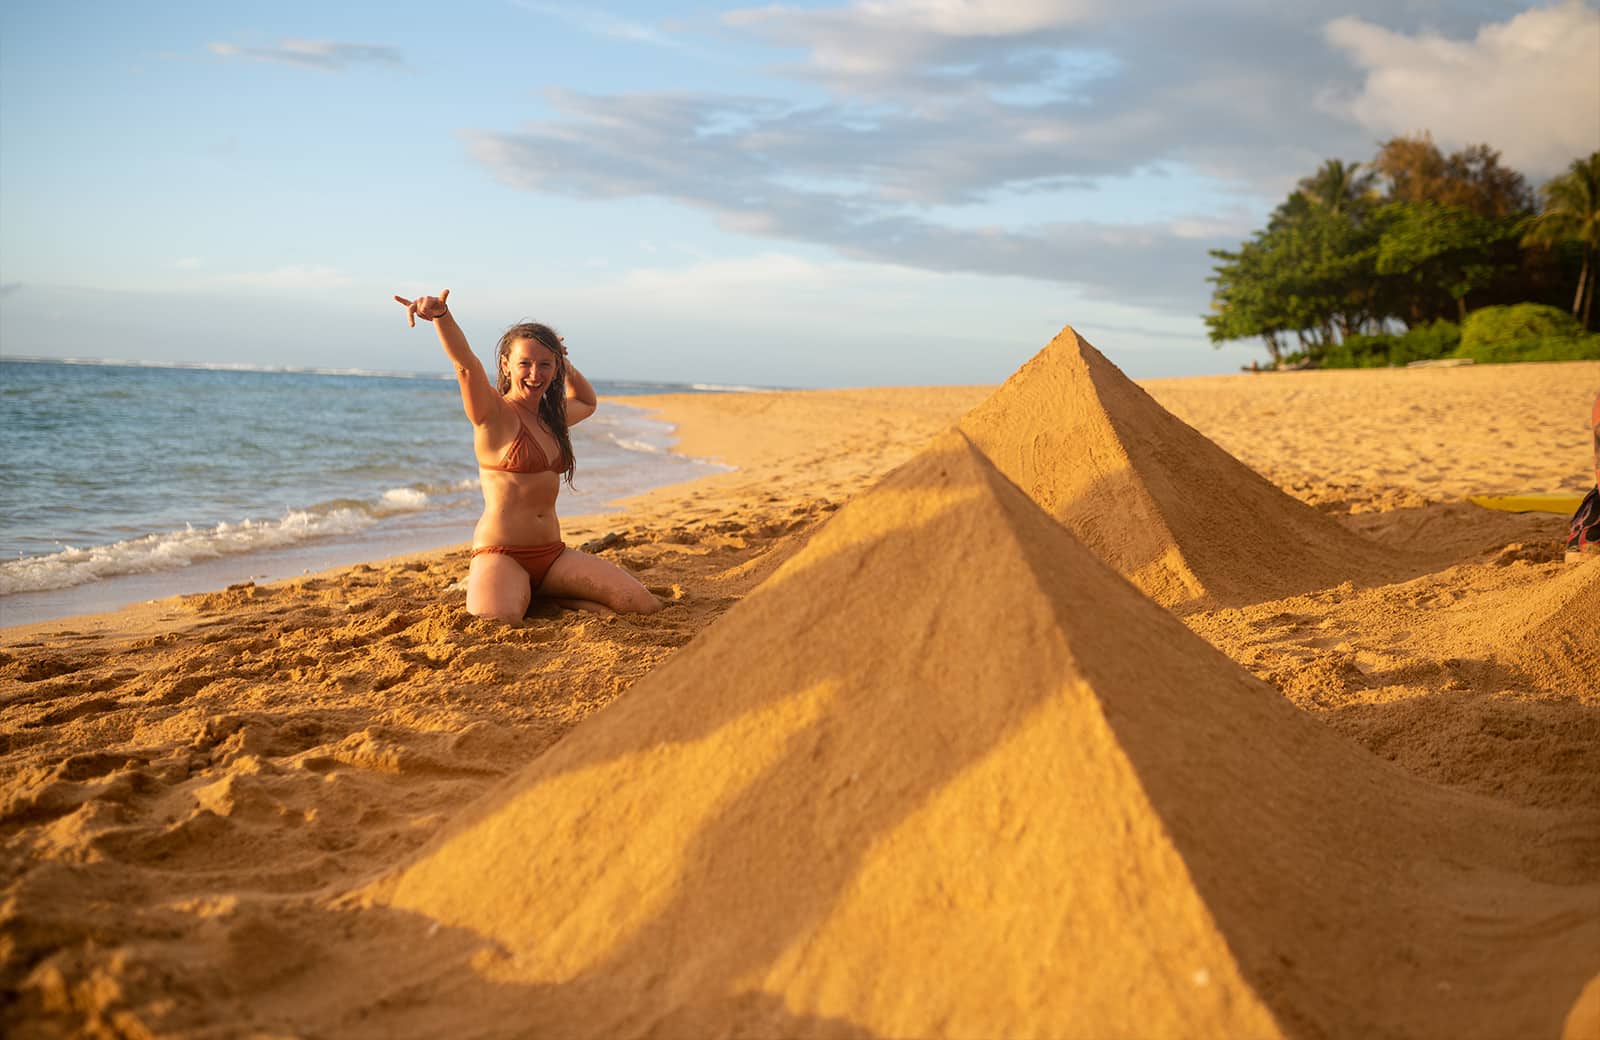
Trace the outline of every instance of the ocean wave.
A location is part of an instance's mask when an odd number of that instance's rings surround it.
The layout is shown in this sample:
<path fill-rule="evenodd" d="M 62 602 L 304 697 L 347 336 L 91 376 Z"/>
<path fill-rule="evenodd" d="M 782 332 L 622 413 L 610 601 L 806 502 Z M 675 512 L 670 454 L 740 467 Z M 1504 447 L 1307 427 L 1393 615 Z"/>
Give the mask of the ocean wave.
<path fill-rule="evenodd" d="M 0 563 L 0 595 L 67 588 L 110 577 L 177 569 L 205 560 L 298 543 L 316 538 L 351 533 L 377 522 L 371 514 L 357 509 L 336 509 L 318 516 L 306 511 L 291 511 L 278 521 L 223 522 L 209 528 L 191 528 L 84 548 L 70 547 L 55 553 Z"/>
<path fill-rule="evenodd" d="M 777 392 L 774 388 L 732 384 L 696 383 L 692 383 L 688 385 L 694 390 L 704 392 L 731 393 L 762 393 Z"/>
<path fill-rule="evenodd" d="M 607 437 L 617 446 L 629 451 L 656 455 L 665 454 L 665 448 L 638 439 L 613 435 Z"/>
<path fill-rule="evenodd" d="M 758 393 L 773 392 L 784 388 L 755 386 L 736 384 L 671 382 L 603 379 L 593 380 L 596 389 L 602 397 L 619 397 L 624 398 L 638 394 L 650 395 L 692 392 L 753 392 Z"/>
<path fill-rule="evenodd" d="M 385 491 L 380 499 L 379 509 L 387 513 L 413 512 L 425 509 L 429 502 L 429 496 L 423 491 L 411 488 L 396 488 Z"/>
<path fill-rule="evenodd" d="M 319 539 L 349 535 L 367 528 L 386 517 L 425 510 L 436 502 L 425 490 L 394 487 L 372 502 L 344 499 L 305 509 L 291 509 L 279 520 L 246 520 L 147 535 L 103 545 L 65 548 L 57 552 L 0 562 L 0 595 L 68 588 L 107 578 L 177 569 L 207 560 L 288 546 Z"/>

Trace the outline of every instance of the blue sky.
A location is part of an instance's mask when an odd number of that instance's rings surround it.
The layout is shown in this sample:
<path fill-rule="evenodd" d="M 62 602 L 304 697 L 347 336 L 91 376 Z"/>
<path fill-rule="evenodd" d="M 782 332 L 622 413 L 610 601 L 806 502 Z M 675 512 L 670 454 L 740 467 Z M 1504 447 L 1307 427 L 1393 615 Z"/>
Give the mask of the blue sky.
<path fill-rule="evenodd" d="M 1214 350 L 1203 335 L 1211 248 L 1235 246 L 1322 159 L 1368 160 L 1385 137 L 1428 129 L 1445 149 L 1486 141 L 1537 184 L 1600 145 L 1600 12 L 1595 5 L 1374 0 L 1333 5 L 1207 0 L 1180 5 L 1101 0 L 875 0 L 790 5 L 488 2 L 364 5 L 16 2 L 0 7 L 0 354 L 443 371 L 432 333 L 408 330 L 391 296 L 450 288 L 453 308 L 482 355 L 505 326 L 527 317 L 557 325 L 592 377 L 801 386 L 998 382 L 1069 322 L 1135 377 L 1233 371 L 1262 352 L 1251 342 Z"/>

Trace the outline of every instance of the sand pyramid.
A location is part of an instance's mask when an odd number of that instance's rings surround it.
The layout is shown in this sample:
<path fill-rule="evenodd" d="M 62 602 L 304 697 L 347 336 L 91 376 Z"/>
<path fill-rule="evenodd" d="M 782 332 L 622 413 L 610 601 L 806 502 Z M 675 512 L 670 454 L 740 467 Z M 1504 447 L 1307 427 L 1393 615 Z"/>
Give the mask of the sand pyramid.
<path fill-rule="evenodd" d="M 1259 602 L 1370 577 L 1388 553 L 1289 496 L 1163 408 L 1069 326 L 961 422 L 961 427 L 998 468 L 1053 516 L 1071 528 L 1095 553 L 1163 605 L 1223 606 Z"/>
<path fill-rule="evenodd" d="M 1565 885 L 1540 885 L 1522 876 L 1541 822 L 1494 804 L 1424 786 L 1306 718 L 1103 565 L 997 471 L 956 431 L 844 509 L 755 592 L 617 702 L 582 725 L 372 893 L 380 903 L 492 941 L 471 970 L 513 1001 L 528 1036 L 1096 1037 L 1551 1036 L 1600 960 L 1594 878 L 1578 885 L 1556 842 L 1537 852 Z M 408 992 L 408 1007 L 448 998 L 444 991 Z"/>

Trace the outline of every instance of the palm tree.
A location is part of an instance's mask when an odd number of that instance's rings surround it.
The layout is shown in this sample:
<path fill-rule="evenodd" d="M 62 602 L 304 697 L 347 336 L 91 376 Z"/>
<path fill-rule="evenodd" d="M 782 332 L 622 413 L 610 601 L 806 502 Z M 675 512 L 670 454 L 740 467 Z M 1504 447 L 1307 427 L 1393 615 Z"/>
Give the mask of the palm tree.
<path fill-rule="evenodd" d="M 1373 171 L 1363 171 L 1361 163 L 1346 163 L 1337 159 L 1327 159 L 1314 175 L 1300 179 L 1296 192 L 1314 206 L 1324 209 L 1330 213 L 1353 217 L 1358 215 L 1363 205 L 1372 198 Z"/>
<path fill-rule="evenodd" d="M 1589 325 L 1597 275 L 1595 258 L 1600 251 L 1600 152 L 1594 152 L 1586 159 L 1575 159 L 1566 173 L 1551 180 L 1541 190 L 1544 200 L 1544 209 L 1533 221 L 1523 239 L 1525 245 L 1555 246 L 1568 241 L 1575 241 L 1582 249 L 1582 264 L 1571 311 L 1586 330 Z"/>

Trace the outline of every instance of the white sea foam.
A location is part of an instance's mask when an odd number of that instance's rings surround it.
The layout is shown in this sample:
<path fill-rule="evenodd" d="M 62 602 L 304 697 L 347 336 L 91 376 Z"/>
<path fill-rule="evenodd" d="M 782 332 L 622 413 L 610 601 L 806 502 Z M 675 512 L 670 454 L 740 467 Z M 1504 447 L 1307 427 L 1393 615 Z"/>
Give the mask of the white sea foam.
<path fill-rule="evenodd" d="M 693 390 L 705 392 L 740 393 L 762 393 L 775 392 L 773 388 L 731 384 L 697 383 L 688 384 Z"/>
<path fill-rule="evenodd" d="M 395 488 L 384 492 L 380 500 L 379 510 L 383 513 L 413 512 L 426 508 L 429 502 L 429 496 L 422 491 L 410 488 Z"/>
<path fill-rule="evenodd" d="M 197 397 L 212 425 L 227 420 L 239 400 L 249 401 L 249 414 L 274 419 L 236 428 L 229 465 L 204 450 L 146 460 L 109 483 L 103 467 L 51 472 L 49 479 L 4 491 L 21 521 L 7 530 L 8 540 L 0 549 L 0 598 L 8 623 L 34 609 L 55 611 L 65 596 L 89 610 L 91 589 L 143 589 L 197 565 L 211 582 L 292 569 L 301 557 L 332 558 L 341 544 L 352 559 L 400 544 L 423 546 L 465 537 L 481 505 L 480 482 L 472 473 L 469 443 L 450 386 L 440 393 L 428 380 L 450 381 L 451 375 L 426 374 L 406 383 L 371 383 L 371 406 L 351 414 L 364 425 L 346 457 L 303 435 L 344 388 L 310 379 L 195 377 L 182 370 L 274 371 L 266 366 L 135 362 L 93 358 L 41 360 L 38 373 L 9 355 L 3 361 L 7 384 L 49 390 L 61 364 L 169 370 L 171 375 L 139 374 L 137 401 L 117 398 L 114 410 L 102 416 L 127 443 L 155 442 L 174 431 L 169 402 Z M 571 512 L 600 511 L 642 489 L 723 468 L 670 454 L 672 427 L 634 408 L 616 406 L 573 430 L 581 487 L 563 488 L 563 506 Z M 11 411 L 0 410 L 0 441 L 19 450 L 4 434 L 59 419 L 52 393 L 5 395 Z M 418 409 L 413 438 L 390 446 L 382 423 L 399 409 Z M 70 511 L 52 508 L 68 487 L 80 490 Z M 631 389 L 684 391 L 685 385 L 621 384 Z M 406 375 L 394 373 L 343 370 L 347 375 Z M 173 516 L 196 518 L 187 528 Z M 627 394 L 606 400 L 626 406 Z M 249 520 L 216 524 L 224 516 Z"/>
<path fill-rule="evenodd" d="M 292 510 L 276 521 L 245 521 L 157 534 L 88 548 L 68 547 L 58 552 L 0 563 L 0 595 L 68 588 L 104 578 L 168 570 L 219 557 L 296 544 L 318 538 L 350 534 L 376 523 L 374 512 L 356 508 L 336 508 L 323 512 Z"/>
<path fill-rule="evenodd" d="M 663 454 L 666 450 L 661 447 L 635 438 L 619 437 L 613 435 L 609 438 L 619 447 L 631 451 L 650 454 Z"/>

